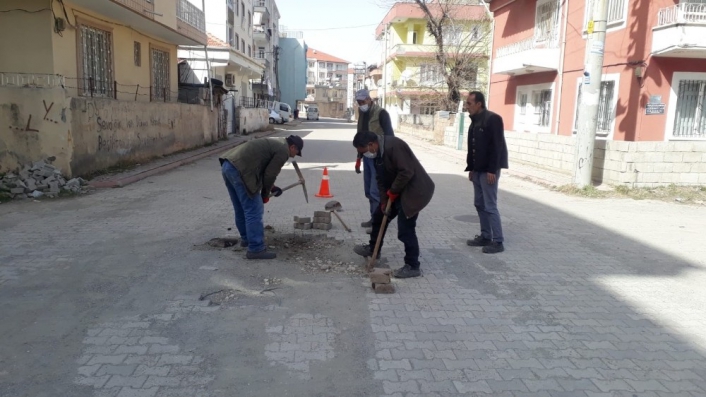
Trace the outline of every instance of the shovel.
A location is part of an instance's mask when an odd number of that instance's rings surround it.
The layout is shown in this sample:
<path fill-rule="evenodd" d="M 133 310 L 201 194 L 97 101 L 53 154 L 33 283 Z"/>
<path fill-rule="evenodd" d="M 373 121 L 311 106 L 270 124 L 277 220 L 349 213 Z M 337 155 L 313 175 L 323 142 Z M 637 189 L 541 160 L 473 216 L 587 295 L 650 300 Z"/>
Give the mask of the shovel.
<path fill-rule="evenodd" d="M 388 221 L 388 217 L 387 215 L 391 209 L 392 201 L 388 199 L 381 226 L 378 235 L 375 247 L 371 258 L 369 262 L 366 267 L 366 271 L 370 272 L 374 269 L 376 260 L 380 247 L 386 225 Z"/>

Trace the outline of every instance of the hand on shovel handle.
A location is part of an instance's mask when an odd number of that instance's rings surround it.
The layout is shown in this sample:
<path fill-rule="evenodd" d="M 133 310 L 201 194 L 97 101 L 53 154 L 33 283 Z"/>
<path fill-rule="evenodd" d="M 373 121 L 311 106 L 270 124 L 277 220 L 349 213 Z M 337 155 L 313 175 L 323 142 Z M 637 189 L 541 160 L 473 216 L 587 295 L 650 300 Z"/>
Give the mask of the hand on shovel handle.
<path fill-rule="evenodd" d="M 366 268 L 367 272 L 373 271 L 375 263 L 377 257 L 384 232 L 388 219 L 388 215 L 390 211 L 392 203 L 392 200 L 387 200 L 387 203 L 383 212 L 384 214 L 381 226 L 379 230 L 377 238 L 375 247 L 371 258 Z"/>

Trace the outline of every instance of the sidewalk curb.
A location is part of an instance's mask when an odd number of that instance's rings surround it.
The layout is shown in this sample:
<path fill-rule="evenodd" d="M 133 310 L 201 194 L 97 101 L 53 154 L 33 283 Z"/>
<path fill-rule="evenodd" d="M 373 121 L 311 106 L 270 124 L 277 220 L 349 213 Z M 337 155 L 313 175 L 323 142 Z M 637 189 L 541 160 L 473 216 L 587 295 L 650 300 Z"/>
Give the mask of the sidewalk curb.
<path fill-rule="evenodd" d="M 206 151 L 169 163 L 137 173 L 137 174 L 114 180 L 91 182 L 89 181 L 88 185 L 95 188 L 120 188 L 157 174 L 172 170 L 181 166 L 204 158 L 216 153 L 224 151 L 240 145 L 250 140 L 243 141 L 235 142 Z M 268 136 L 280 132 L 276 130 L 262 132 L 257 138 Z"/>

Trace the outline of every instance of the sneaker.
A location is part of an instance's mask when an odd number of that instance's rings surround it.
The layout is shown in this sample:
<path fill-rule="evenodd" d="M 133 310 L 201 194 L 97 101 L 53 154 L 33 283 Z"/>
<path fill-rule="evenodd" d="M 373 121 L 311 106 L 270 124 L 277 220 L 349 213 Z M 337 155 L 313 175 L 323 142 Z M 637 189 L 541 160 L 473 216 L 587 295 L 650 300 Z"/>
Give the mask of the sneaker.
<path fill-rule="evenodd" d="M 354 247 L 354 252 L 359 255 L 365 257 L 372 257 L 373 253 L 373 249 L 370 245 L 366 244 L 362 245 L 361 245 Z M 380 259 L 381 255 L 381 254 L 379 251 L 376 259 Z"/>
<path fill-rule="evenodd" d="M 395 278 L 408 278 L 417 277 L 421 276 L 421 271 L 418 269 L 413 269 L 410 265 L 406 264 L 401 268 L 397 269 L 393 274 Z"/>
<path fill-rule="evenodd" d="M 372 223 L 372 218 L 371 220 L 364 222 L 361 223 L 361 227 L 367 228 L 371 227 L 373 222 Z"/>
<path fill-rule="evenodd" d="M 370 228 L 366 228 L 365 232 L 367 233 L 365 234 L 372 234 L 372 229 L 373 231 L 372 227 L 368 227 Z"/>
<path fill-rule="evenodd" d="M 499 253 L 504 251 L 504 247 L 502 242 L 492 242 L 488 245 L 483 247 L 482 252 L 488 254 L 492 254 Z"/>
<path fill-rule="evenodd" d="M 265 250 L 258 252 L 254 252 L 248 251 L 246 255 L 247 260 L 248 259 L 274 259 L 277 257 L 276 253 L 272 252 L 270 252 L 265 249 Z"/>
<path fill-rule="evenodd" d="M 472 239 L 467 240 L 467 246 L 484 247 L 490 245 L 492 241 L 481 236 L 481 235 L 477 235 Z"/>

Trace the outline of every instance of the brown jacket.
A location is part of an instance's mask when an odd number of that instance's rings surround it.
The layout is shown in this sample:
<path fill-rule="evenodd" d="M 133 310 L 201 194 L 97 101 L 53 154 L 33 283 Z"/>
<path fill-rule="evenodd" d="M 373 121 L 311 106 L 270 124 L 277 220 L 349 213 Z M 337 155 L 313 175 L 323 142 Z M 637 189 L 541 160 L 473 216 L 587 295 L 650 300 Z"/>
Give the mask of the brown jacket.
<path fill-rule="evenodd" d="M 406 217 L 410 218 L 416 215 L 430 203 L 434 193 L 435 185 L 407 143 L 398 138 L 390 136 L 380 137 L 380 147 L 375 162 L 379 189 L 382 203 L 386 204 L 388 199 L 386 193 L 389 189 L 392 193 L 400 194 L 401 205 Z"/>

